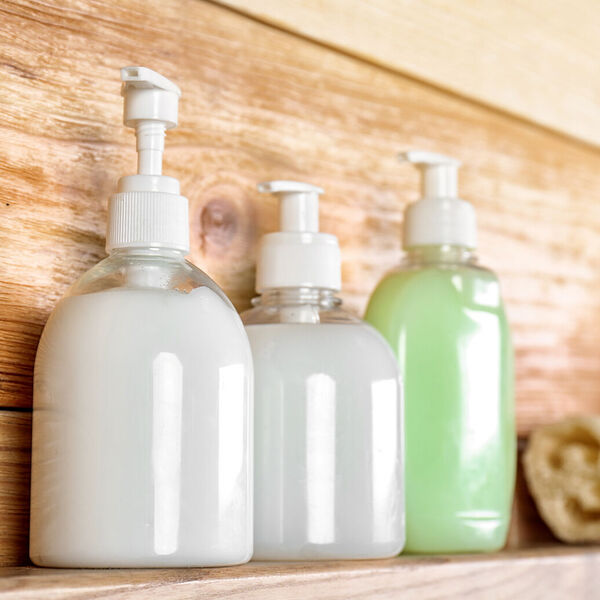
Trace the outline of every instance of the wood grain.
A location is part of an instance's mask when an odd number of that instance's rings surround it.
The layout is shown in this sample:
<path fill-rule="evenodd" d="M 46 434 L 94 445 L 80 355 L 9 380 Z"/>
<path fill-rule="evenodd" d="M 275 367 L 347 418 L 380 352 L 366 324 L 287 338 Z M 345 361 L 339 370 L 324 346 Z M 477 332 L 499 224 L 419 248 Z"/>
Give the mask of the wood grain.
<path fill-rule="evenodd" d="M 367 60 L 497 108 L 595 145 L 600 145 L 600 111 L 597 106 L 600 93 L 600 71 L 596 60 L 600 50 L 600 12 L 595 0 L 528 0 L 474 2 L 467 0 L 422 0 L 415 2 L 388 0 L 289 0 L 283 3 L 277 0 L 215 0 L 253 17 Z"/>
<path fill-rule="evenodd" d="M 31 417 L 30 413 L 0 411 L 0 565 L 20 565 L 28 563 L 29 499 L 31 428 Z"/>
<path fill-rule="evenodd" d="M 222 7 L 196 0 L 56 1 L 17 0 L 1 3 L 0 56 L 0 213 L 0 378 L 0 406 L 28 407 L 31 403 L 31 372 L 38 336 L 50 310 L 72 282 L 103 255 L 106 204 L 119 176 L 134 170 L 133 135 L 122 127 L 118 67 L 134 62 L 149 65 L 173 78 L 183 88 L 180 127 L 168 137 L 164 172 L 180 178 L 191 207 L 192 259 L 220 283 L 240 310 L 248 306 L 252 293 L 257 237 L 276 226 L 275 200 L 256 193 L 255 182 L 269 178 L 291 178 L 315 182 L 327 190 L 322 202 L 322 229 L 339 235 L 343 254 L 343 298 L 350 309 L 361 314 L 371 291 L 382 275 L 401 260 L 400 233 L 403 207 L 417 196 L 417 174 L 396 162 L 396 151 L 418 146 L 456 155 L 466 163 L 461 173 L 461 194 L 477 206 L 480 234 L 480 256 L 502 279 L 516 346 L 519 431 L 568 413 L 600 411 L 600 271 L 597 264 L 600 253 L 600 153 L 540 129 L 251 20 Z"/>
<path fill-rule="evenodd" d="M 21 568 L 0 570 L 0 600 L 11 600 L 65 598 L 109 598 L 117 600 L 164 598 L 179 600 L 223 598 L 304 600 L 308 598 L 318 598 L 322 600 L 416 598 L 423 600 L 438 598 L 476 598 L 548 600 L 572 597 L 583 600 L 596 598 L 600 579 L 600 548 L 587 548 L 546 547 L 527 551 L 508 552 L 491 555 L 443 557 L 405 557 L 387 560 L 301 563 L 250 563 L 239 567 L 202 569 L 109 570 L 104 571 Z"/>

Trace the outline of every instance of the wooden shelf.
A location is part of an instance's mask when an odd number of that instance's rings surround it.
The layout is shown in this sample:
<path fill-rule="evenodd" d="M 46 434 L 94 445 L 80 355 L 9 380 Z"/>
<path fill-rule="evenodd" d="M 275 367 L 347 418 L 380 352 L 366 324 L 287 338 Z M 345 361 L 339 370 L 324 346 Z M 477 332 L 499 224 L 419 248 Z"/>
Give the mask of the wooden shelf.
<path fill-rule="evenodd" d="M 347 598 L 389 599 L 402 596 L 424 600 L 430 598 L 521 598 L 534 599 L 593 598 L 600 587 L 600 547 L 572 547 L 556 545 L 485 555 L 402 557 L 387 560 L 298 563 L 252 563 L 236 567 L 203 569 L 105 570 L 71 570 L 24 567 L 0 569 L 0 600 L 67 598 L 85 599 L 90 598 L 141 599 L 168 598 L 172 600 L 203 598 L 241 598 L 245 600 L 279 598 L 304 600 L 314 598 L 329 600 Z"/>

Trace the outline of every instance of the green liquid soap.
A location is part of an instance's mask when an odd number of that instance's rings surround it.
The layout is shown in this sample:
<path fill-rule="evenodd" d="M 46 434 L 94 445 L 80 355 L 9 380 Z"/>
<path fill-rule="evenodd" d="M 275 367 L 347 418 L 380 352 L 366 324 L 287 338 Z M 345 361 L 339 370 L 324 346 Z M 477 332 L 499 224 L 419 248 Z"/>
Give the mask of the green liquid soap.
<path fill-rule="evenodd" d="M 505 544 L 509 522 L 515 475 L 516 446 L 513 392 L 513 358 L 509 329 L 496 276 L 490 271 L 477 266 L 471 253 L 464 248 L 449 246 L 410 248 L 405 268 L 387 275 L 374 292 L 365 317 L 389 342 L 398 360 L 405 384 L 406 502 L 406 553 L 448 553 L 498 550 Z"/>

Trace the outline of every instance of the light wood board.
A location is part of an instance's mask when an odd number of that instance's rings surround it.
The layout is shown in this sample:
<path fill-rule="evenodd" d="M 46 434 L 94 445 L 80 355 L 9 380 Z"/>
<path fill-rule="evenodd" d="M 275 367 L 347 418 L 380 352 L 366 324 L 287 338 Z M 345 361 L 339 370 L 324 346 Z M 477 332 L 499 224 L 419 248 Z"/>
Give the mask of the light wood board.
<path fill-rule="evenodd" d="M 287 0 L 216 0 L 221 3 L 261 20 L 385 67 L 411 76 L 598 146 L 600 142 L 600 69 L 597 64 L 600 51 L 600 11 L 596 0 L 491 0 L 476 2 L 464 0 Z"/>
<path fill-rule="evenodd" d="M 116 600 L 167 598 L 171 600 L 190 600 L 200 598 L 223 598 L 304 600 L 315 597 L 321 600 L 414 598 L 421 600 L 445 598 L 477 598 L 547 600 L 570 598 L 595 599 L 600 582 L 600 552 L 597 548 L 581 549 L 555 546 L 524 551 L 475 556 L 403 557 L 389 560 L 299 563 L 250 563 L 239 567 L 200 569 L 111 570 L 105 571 L 20 568 L 0 570 L 0 600 L 22 600 L 110 598 Z"/>

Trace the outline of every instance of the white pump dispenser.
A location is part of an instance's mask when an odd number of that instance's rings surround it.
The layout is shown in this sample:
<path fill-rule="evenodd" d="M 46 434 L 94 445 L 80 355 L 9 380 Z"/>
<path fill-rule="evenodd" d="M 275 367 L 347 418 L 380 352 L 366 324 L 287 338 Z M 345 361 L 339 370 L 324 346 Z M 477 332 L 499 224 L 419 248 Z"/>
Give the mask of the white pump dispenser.
<path fill-rule="evenodd" d="M 107 248 L 109 255 L 83 274 L 70 288 L 51 313 L 39 343 L 34 372 L 30 547 L 31 560 L 38 566 L 88 568 L 204 567 L 237 564 L 249 560 L 252 554 L 252 452 L 253 370 L 250 346 L 239 315 L 224 293 L 210 277 L 184 258 L 188 250 L 188 204 L 176 179 L 161 175 L 165 131 L 176 126 L 179 88 L 160 75 L 141 66 L 121 69 L 125 125 L 136 128 L 139 173 L 122 178 L 110 202 Z"/>
<path fill-rule="evenodd" d="M 106 248 L 108 252 L 116 248 L 159 247 L 189 252 L 188 201 L 181 194 L 178 179 L 162 175 L 162 156 L 164 149 L 165 130 L 176 127 L 178 116 L 178 103 L 181 93 L 178 87 L 163 76 L 145 67 L 126 67 L 121 69 L 122 93 L 124 100 L 124 124 L 135 129 L 137 141 L 138 161 L 138 174 L 120 178 L 118 192 L 110 198 Z"/>
<path fill-rule="evenodd" d="M 259 192 L 276 194 L 280 202 L 280 231 L 264 235 L 260 243 L 256 277 L 256 289 L 259 294 L 270 288 L 291 288 L 295 287 L 320 288 L 338 291 L 341 287 L 341 259 L 338 241 L 334 235 L 319 232 L 319 194 L 324 193 L 321 188 L 305 183 L 292 181 L 278 180 L 258 184 Z"/>
<path fill-rule="evenodd" d="M 309 184 L 291 181 L 273 181 L 259 184 L 258 191 L 276 194 L 280 202 L 280 231 L 263 236 L 259 252 L 256 289 L 260 296 L 252 300 L 253 308 L 241 314 L 252 347 L 255 378 L 254 558 L 258 560 L 357 559 L 396 556 L 404 544 L 402 401 L 399 372 L 391 348 L 374 329 L 342 309 L 342 301 L 333 294 L 341 287 L 340 250 L 336 236 L 319 232 L 318 195 L 324 191 Z"/>
<path fill-rule="evenodd" d="M 403 242 L 405 248 L 430 245 L 447 245 L 460 246 L 472 249 L 476 248 L 476 220 L 474 208 L 471 204 L 459 198 L 457 194 L 457 172 L 461 162 L 445 155 L 424 151 L 414 150 L 399 154 L 400 160 L 409 162 L 417 166 L 421 172 L 421 199 L 409 205 L 405 212 Z"/>

